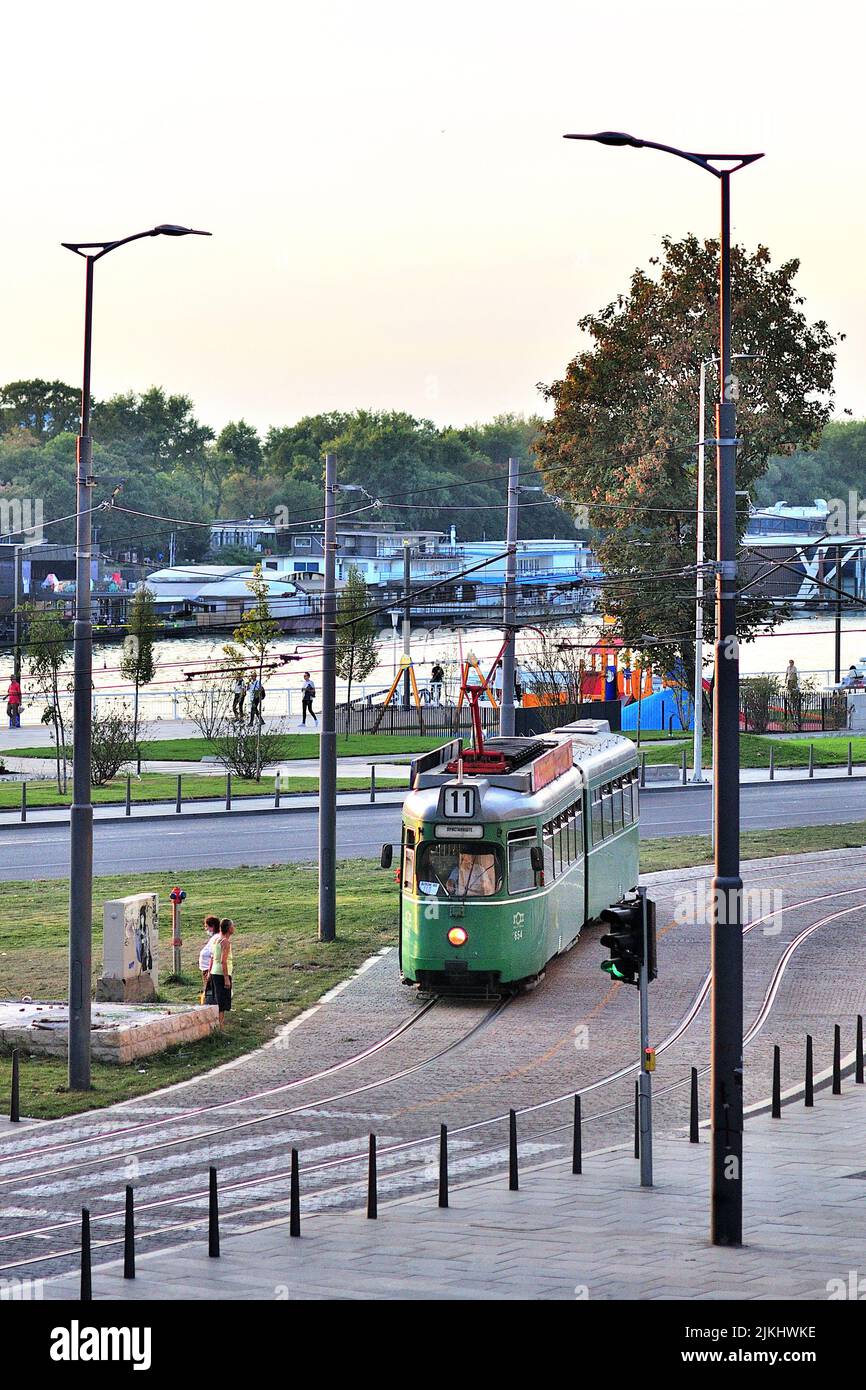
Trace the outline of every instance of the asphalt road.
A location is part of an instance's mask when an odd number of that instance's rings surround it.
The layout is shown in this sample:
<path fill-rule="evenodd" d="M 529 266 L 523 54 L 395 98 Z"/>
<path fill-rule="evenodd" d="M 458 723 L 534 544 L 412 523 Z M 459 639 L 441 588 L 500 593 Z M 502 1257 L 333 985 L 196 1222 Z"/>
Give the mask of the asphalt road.
<path fill-rule="evenodd" d="M 309 861 L 317 858 L 317 820 L 315 812 L 245 814 L 239 810 L 230 814 L 230 825 L 221 818 L 186 819 L 182 824 L 169 821 L 95 822 L 94 872 L 104 874 L 130 870 L 172 870 Z M 745 785 L 742 789 L 741 823 L 743 830 L 852 821 L 866 818 L 866 787 L 862 782 Z M 26 827 L 0 831 L 0 880 L 27 880 L 68 875 L 68 827 Z M 646 794 L 642 802 L 642 834 L 649 838 L 709 831 L 711 798 L 708 790 L 674 789 Z M 400 808 L 392 806 L 369 810 L 353 808 L 338 813 L 338 858 L 372 857 L 385 840 L 399 840 Z"/>

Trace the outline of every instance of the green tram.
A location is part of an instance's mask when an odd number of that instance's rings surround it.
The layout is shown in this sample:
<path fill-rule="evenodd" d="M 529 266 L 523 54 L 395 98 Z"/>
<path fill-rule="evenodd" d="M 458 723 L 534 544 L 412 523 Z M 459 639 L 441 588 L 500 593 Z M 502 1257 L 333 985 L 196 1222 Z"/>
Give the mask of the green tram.
<path fill-rule="evenodd" d="M 511 992 L 539 981 L 549 960 L 573 946 L 585 924 L 637 887 L 639 854 L 638 757 L 632 741 L 610 732 L 607 721 L 584 720 L 536 738 L 494 738 L 478 749 L 464 751 L 458 739 L 415 760 L 403 813 L 400 878 L 400 970 L 404 982 L 426 992 L 468 994 Z M 390 847 L 386 847 L 383 863 L 389 863 Z"/>

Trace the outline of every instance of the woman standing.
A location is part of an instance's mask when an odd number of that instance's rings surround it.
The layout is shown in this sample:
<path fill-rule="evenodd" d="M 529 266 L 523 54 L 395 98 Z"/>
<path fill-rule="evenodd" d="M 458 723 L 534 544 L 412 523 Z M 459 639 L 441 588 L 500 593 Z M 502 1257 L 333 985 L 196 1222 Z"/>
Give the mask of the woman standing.
<path fill-rule="evenodd" d="M 214 914 L 210 914 L 205 917 L 203 925 L 208 936 L 201 949 L 199 957 L 199 966 L 202 976 L 202 1002 L 213 1002 L 206 997 L 209 970 L 212 960 L 214 943 L 219 934 L 220 918 Z"/>
<path fill-rule="evenodd" d="M 208 984 L 212 986 L 214 1002 L 218 1005 L 220 1028 L 224 1027 L 224 1014 L 231 1010 L 232 996 L 233 958 L 231 939 L 235 929 L 235 923 L 227 918 L 220 921 L 219 932 L 213 936 L 212 956 L 205 987 L 207 993 Z"/>

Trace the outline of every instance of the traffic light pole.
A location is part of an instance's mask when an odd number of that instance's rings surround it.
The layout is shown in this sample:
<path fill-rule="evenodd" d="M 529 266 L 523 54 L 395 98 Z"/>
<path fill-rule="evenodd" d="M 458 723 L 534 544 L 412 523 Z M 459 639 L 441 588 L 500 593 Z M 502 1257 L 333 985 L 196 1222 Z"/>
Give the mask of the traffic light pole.
<path fill-rule="evenodd" d="M 648 925 L 648 909 L 646 888 L 639 888 L 643 941 L 643 946 L 639 977 L 640 1021 L 639 1129 L 640 1133 L 640 1179 L 642 1187 L 653 1187 L 652 1149 L 652 1114 L 651 1075 L 647 1068 L 649 1041 L 648 1006 L 649 963 L 650 955 Z"/>

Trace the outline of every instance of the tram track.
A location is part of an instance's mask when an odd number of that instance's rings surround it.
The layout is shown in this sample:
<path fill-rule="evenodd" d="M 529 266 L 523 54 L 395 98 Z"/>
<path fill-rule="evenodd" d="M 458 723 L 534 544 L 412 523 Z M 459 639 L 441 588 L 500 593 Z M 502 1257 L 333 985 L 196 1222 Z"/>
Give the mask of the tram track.
<path fill-rule="evenodd" d="M 866 907 L 866 897 L 856 903 L 828 914 L 803 928 L 785 947 L 772 972 L 757 1013 L 744 1036 L 744 1047 L 751 1043 L 768 1021 L 786 970 L 798 950 L 817 930 Z M 469 1032 L 426 1060 L 343 1094 L 340 1098 L 385 1085 L 436 1061 L 477 1034 L 502 1012 L 508 1000 L 489 1012 Z M 696 1019 L 708 995 L 711 977 L 706 975 L 686 1012 L 656 1049 L 660 1053 L 674 1046 Z M 773 916 L 866 891 L 866 884 L 801 900 L 756 919 L 743 928 L 744 936 Z M 366 1149 L 303 1166 L 305 1181 L 366 1160 Z M 139 1215 L 206 1199 L 207 1189 L 137 1203 Z M 239 1193 L 289 1178 L 289 1169 L 221 1184 L 222 1194 Z M 49 1237 L 52 1233 L 77 1226 L 77 1218 L 0 1235 L 0 1242 Z M 582 1097 L 636 1074 L 640 1062 L 633 1061 L 577 1089 Z M 380 1160 L 437 1143 L 438 1132 L 379 1147 Z M 46 1252 L 0 1265 L 0 1272 L 77 1255 L 77 1247 Z M 139 1232 L 141 1238 L 167 1237 L 201 1227 L 202 1217 L 196 1217 Z M 276 1199 L 232 1210 L 225 1217 L 231 1223 L 285 1207 L 285 1199 Z M 457 1138 L 508 1120 L 506 1112 L 449 1129 L 449 1138 Z M 516 1110 L 519 1116 L 532 1115 L 572 1099 L 574 1088 L 564 1093 Z M 428 1166 L 431 1158 L 420 1155 L 412 1166 L 387 1172 L 388 1183 L 417 1179 L 420 1166 Z M 630 1100 L 584 1116 L 584 1124 L 597 1122 L 632 1109 Z M 308 1105 L 208 1133 L 221 1135 L 231 1129 L 326 1104 L 338 1097 L 329 1097 Z M 327 1189 L 331 1196 L 360 1188 L 367 1178 L 362 1175 Z M 570 1128 L 568 1123 L 545 1128 L 526 1136 L 527 1141 L 541 1140 Z M 689 1085 L 690 1075 L 656 1092 L 658 1102 Z M 92 1215 L 92 1221 L 121 1221 L 122 1208 Z M 122 1243 L 122 1236 L 94 1241 L 94 1249 L 110 1249 Z M 498 1148 L 473 1151 L 474 1161 L 502 1151 Z M 170 1144 L 195 1143 L 202 1135 L 173 1140 Z M 116 1154 L 106 1160 L 121 1159 L 130 1155 Z M 162 1144 L 136 1153 L 159 1150 Z M 79 1171 L 90 1164 L 73 1164 Z"/>

